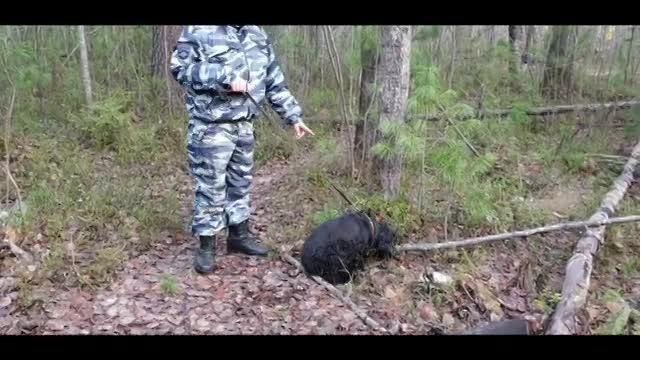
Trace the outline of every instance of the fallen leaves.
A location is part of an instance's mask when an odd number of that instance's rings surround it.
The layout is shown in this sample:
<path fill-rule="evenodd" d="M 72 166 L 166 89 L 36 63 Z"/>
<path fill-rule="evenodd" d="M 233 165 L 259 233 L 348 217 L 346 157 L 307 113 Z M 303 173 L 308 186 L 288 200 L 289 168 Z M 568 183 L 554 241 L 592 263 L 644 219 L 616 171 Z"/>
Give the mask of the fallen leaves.
<path fill-rule="evenodd" d="M 47 330 L 54 331 L 60 331 L 64 330 L 66 326 L 66 322 L 63 320 L 51 319 L 46 322 L 45 327 Z"/>
<path fill-rule="evenodd" d="M 3 296 L 5 297 L 0 298 L 0 308 L 4 308 L 7 307 L 12 303 L 12 299 L 8 296 Z"/>
<path fill-rule="evenodd" d="M 479 280 L 466 275 L 467 279 L 464 284 L 471 288 L 476 295 L 473 299 L 482 311 L 489 311 L 489 316 L 491 321 L 497 321 L 503 318 L 504 314 L 501 308 L 500 300 L 497 297 L 488 287 Z"/>
<path fill-rule="evenodd" d="M 105 312 L 108 317 L 113 318 L 118 316 L 119 314 L 119 310 L 118 306 L 111 306 Z"/>
<path fill-rule="evenodd" d="M 17 233 L 14 229 L 8 226 L 3 229 L 2 234 L 3 235 L 1 235 L 4 240 L 10 243 L 16 243 L 18 234 Z"/>
<path fill-rule="evenodd" d="M 122 311 L 119 318 L 119 323 L 124 326 L 127 326 L 133 323 L 136 319 L 134 315 L 130 311 L 126 310 L 127 311 Z"/>
<path fill-rule="evenodd" d="M 447 328 L 451 328 L 454 326 L 455 320 L 453 316 L 449 313 L 444 313 L 441 320 L 442 324 Z"/>
<path fill-rule="evenodd" d="M 384 297 L 388 299 L 394 299 L 397 295 L 396 291 L 393 289 L 391 285 L 389 285 L 385 287 L 384 292 Z"/>
<path fill-rule="evenodd" d="M 112 305 L 116 303 L 118 299 L 116 296 L 112 296 L 114 297 L 109 297 L 102 301 L 101 304 L 102 306 L 107 307 Z"/>

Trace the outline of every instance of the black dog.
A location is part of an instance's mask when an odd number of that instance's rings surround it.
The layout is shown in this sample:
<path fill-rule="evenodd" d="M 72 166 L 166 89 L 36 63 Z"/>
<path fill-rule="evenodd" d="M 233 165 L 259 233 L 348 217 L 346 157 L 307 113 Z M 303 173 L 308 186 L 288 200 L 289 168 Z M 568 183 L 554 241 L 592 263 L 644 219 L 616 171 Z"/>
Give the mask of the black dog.
<path fill-rule="evenodd" d="M 350 213 L 336 219 L 325 222 L 315 229 L 305 243 L 303 248 L 302 263 L 308 275 L 318 275 L 332 284 L 342 284 L 348 282 L 355 271 L 363 269 L 365 259 L 374 251 L 379 258 L 388 258 L 394 255 L 397 237 L 395 232 L 385 223 L 374 222 L 371 217 L 364 213 Z"/>

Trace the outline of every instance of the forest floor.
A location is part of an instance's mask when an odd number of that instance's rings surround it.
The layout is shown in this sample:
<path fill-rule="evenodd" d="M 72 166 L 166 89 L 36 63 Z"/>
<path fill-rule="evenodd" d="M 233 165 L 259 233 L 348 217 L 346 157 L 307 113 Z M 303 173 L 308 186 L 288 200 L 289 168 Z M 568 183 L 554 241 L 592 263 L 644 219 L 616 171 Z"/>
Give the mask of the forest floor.
<path fill-rule="evenodd" d="M 216 272 L 206 276 L 196 275 L 191 265 L 197 241 L 185 234 L 169 235 L 165 233 L 164 239 L 153 244 L 148 251 L 128 260 L 111 285 L 92 294 L 83 290 L 66 290 L 50 289 L 38 309 L 19 315 L 5 316 L 3 320 L 7 333 L 19 333 L 27 330 L 31 333 L 53 334 L 57 333 L 72 334 L 192 334 L 209 333 L 232 334 L 320 334 L 369 333 L 368 329 L 355 314 L 340 301 L 288 263 L 278 258 L 278 254 L 266 259 L 225 254 L 222 239 Z M 259 236 L 274 234 L 290 225 L 298 215 L 289 210 L 278 208 L 273 203 L 275 191 L 288 179 L 289 164 L 276 161 L 261 168 L 255 175 L 253 206 L 254 210 L 253 225 Z M 181 173 L 182 190 L 192 190 L 192 183 L 185 173 Z M 190 211 L 191 191 L 181 195 L 184 201 L 181 207 Z"/>
<path fill-rule="evenodd" d="M 126 237 L 133 247 L 104 285 L 92 288 L 81 285 L 60 284 L 52 277 L 37 285 L 25 276 L 38 269 L 3 251 L 1 256 L 3 273 L 0 279 L 0 333 L 11 334 L 376 334 L 341 301 L 279 256 L 282 251 L 299 258 L 303 241 L 310 228 L 310 216 L 325 209 L 331 190 L 320 191 L 308 181 L 315 157 L 297 153 L 287 160 L 273 159 L 258 165 L 254 178 L 252 228 L 259 238 L 275 250 L 268 259 L 225 254 L 224 241 L 220 238 L 217 272 L 206 276 L 196 274 L 191 265 L 197 242 L 184 231 L 191 214 L 193 184 L 184 166 L 171 166 L 158 182 L 150 181 L 145 193 L 150 197 L 166 191 L 173 192 L 175 202 L 167 205 L 183 211 L 176 216 L 177 229 L 164 223 L 151 232 L 155 237 L 144 246 L 141 238 Z M 360 308 L 390 331 L 397 334 L 459 333 L 482 323 L 508 318 L 524 318 L 531 322 L 534 332 L 541 333 L 545 322 L 559 299 L 565 266 L 582 231 L 567 231 L 445 252 L 406 253 L 390 261 L 373 262 L 349 284 L 341 288 Z M 639 333 L 639 225 L 609 225 L 605 244 L 595 261 L 588 303 L 580 317 L 581 333 Z M 555 221 L 580 215 L 585 218 L 593 212 L 593 200 L 600 200 L 602 189 L 593 190 L 589 181 L 540 182 L 545 172 L 532 169 L 524 176 L 543 185 L 527 200 L 533 207 L 556 216 Z M 430 224 L 408 236 L 410 241 L 430 242 L 465 238 L 494 232 L 485 227 L 476 231 L 452 222 L 446 226 Z M 82 277 L 72 236 L 56 267 Z M 623 201 L 620 215 L 639 213 L 639 183 L 637 178 Z M 35 255 L 47 244 L 48 232 L 22 239 L 21 247 Z M 420 277 L 429 269 L 451 277 L 451 283 L 441 288 L 428 284 Z M 623 328 L 616 323 L 623 306 L 637 314 L 626 317 Z M 98 237 L 100 243 L 117 244 L 120 237 L 111 234 Z M 627 156 L 633 141 L 612 149 L 618 155 Z M 604 189 L 620 170 L 620 166 L 605 177 Z M 101 156 L 94 160 L 97 167 L 107 166 L 107 159 Z"/>
<path fill-rule="evenodd" d="M 269 259 L 225 255 L 222 242 L 216 273 L 206 276 L 197 275 L 190 267 L 197 241 L 180 233 L 173 235 L 165 234 L 164 239 L 153 244 L 147 252 L 129 259 L 110 286 L 93 293 L 78 289 L 50 289 L 35 309 L 7 315 L 11 305 L 3 306 L 2 333 L 81 334 L 203 334 L 359 334 L 372 333 L 349 308 L 276 254 Z M 481 322 L 509 318 L 525 318 L 538 324 L 535 330 L 540 331 L 548 309 L 542 301 L 552 301 L 544 287 L 560 287 L 564 266 L 578 238 L 578 234 L 557 232 L 523 241 L 502 242 L 485 247 L 479 254 L 457 252 L 408 254 L 393 261 L 371 264 L 364 275 L 360 276 L 351 295 L 356 303 L 387 328 L 402 334 L 424 334 L 434 329 L 449 333 L 464 330 Z M 254 228 L 260 237 L 278 249 L 298 255 L 302 240 L 292 241 L 285 234 L 296 235 L 301 226 L 298 220 L 314 209 L 313 200 L 304 194 L 292 173 L 293 164 L 286 161 L 272 161 L 255 173 L 254 206 Z M 621 289 L 630 303 L 639 308 L 639 279 L 628 281 L 616 270 L 605 269 L 598 259 L 591 290 L 603 296 L 607 289 Z M 418 277 L 428 266 L 458 279 L 456 289 L 449 291 L 427 287 Z M 588 333 L 592 322 L 606 322 L 608 307 L 591 303 L 583 323 L 583 332 Z M 190 209 L 190 192 L 181 195 L 182 208 Z M 635 185 L 626 198 L 639 198 L 639 186 Z M 192 186 L 184 173 L 181 180 Z M 17 292 L 7 295 L 16 299 Z"/>

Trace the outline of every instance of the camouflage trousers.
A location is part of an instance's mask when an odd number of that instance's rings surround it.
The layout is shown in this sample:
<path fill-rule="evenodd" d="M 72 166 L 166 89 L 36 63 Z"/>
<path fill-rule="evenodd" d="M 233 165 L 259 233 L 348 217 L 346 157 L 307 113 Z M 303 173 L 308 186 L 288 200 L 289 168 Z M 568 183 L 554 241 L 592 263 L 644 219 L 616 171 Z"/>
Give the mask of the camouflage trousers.
<path fill-rule="evenodd" d="M 196 185 L 193 216 L 191 226 L 193 236 L 210 236 L 215 235 L 229 225 L 236 225 L 246 220 L 249 216 L 250 191 L 252 184 L 252 174 L 254 142 L 253 125 L 246 121 L 234 123 L 209 124 L 196 120 L 190 120 L 188 134 L 188 158 L 192 175 L 196 181 Z"/>

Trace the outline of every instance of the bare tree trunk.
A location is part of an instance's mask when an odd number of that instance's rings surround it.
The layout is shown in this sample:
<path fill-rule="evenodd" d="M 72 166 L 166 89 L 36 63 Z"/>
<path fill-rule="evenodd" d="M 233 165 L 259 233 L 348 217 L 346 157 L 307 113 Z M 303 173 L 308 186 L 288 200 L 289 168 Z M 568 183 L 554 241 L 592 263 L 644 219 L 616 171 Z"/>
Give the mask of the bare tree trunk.
<path fill-rule="evenodd" d="M 165 74 L 163 70 L 163 61 L 166 57 L 165 56 L 164 44 L 166 37 L 166 32 L 167 26 L 159 25 L 153 25 L 152 28 L 152 48 L 150 69 L 151 69 L 152 76 L 164 76 Z"/>
<path fill-rule="evenodd" d="M 631 55 L 631 51 L 632 51 L 635 34 L 636 27 L 635 26 L 631 26 L 631 33 L 627 55 L 625 68 L 624 69 L 624 85 L 626 85 L 628 81 L 628 70 L 630 65 Z"/>
<path fill-rule="evenodd" d="M 508 29 L 510 48 L 511 54 L 509 62 L 509 68 L 510 76 L 514 85 L 517 86 L 516 82 L 518 77 L 519 67 L 521 63 L 521 49 L 520 45 L 522 41 L 522 26 L 510 25 Z"/>
<path fill-rule="evenodd" d="M 315 26 L 316 38 L 316 51 L 320 50 L 321 46 L 323 43 L 324 37 L 323 26 Z M 324 81 L 324 53 L 318 52 L 319 63 L 320 75 L 320 86 L 325 86 Z"/>
<path fill-rule="evenodd" d="M 509 25 L 508 28 L 509 41 L 510 45 L 510 49 L 514 57 L 513 61 L 517 63 L 512 67 L 517 70 L 517 66 L 520 62 L 521 49 L 522 37 L 522 26 L 516 25 Z"/>
<path fill-rule="evenodd" d="M 309 45 L 314 36 L 313 31 L 313 26 L 303 26 L 304 44 L 306 49 L 304 55 L 304 70 L 302 86 L 303 105 L 307 100 L 310 82 L 311 69 L 310 58 L 311 55 Z"/>
<path fill-rule="evenodd" d="M 579 29 L 578 25 L 573 27 L 573 32 L 571 35 L 572 39 L 569 39 L 569 44 L 572 50 L 569 54 L 569 67 L 571 68 L 570 83 L 568 84 L 569 88 L 577 92 L 576 76 L 580 76 L 581 72 L 579 64 L 576 68 L 575 58 L 578 54 L 578 45 Z M 569 90 L 568 92 L 569 94 L 573 91 Z"/>
<path fill-rule="evenodd" d="M 373 117 L 368 113 L 373 112 L 373 105 L 375 97 L 375 80 L 378 61 L 377 48 L 366 40 L 362 40 L 361 45 L 361 75 L 358 106 L 359 113 L 359 117 L 356 123 L 355 142 L 355 153 L 359 155 L 362 162 L 365 162 L 366 152 L 373 144 L 368 138 L 373 137 L 370 133 L 374 128 Z M 367 37 L 363 34 L 369 30 L 363 30 L 362 38 Z"/>
<path fill-rule="evenodd" d="M 617 27 L 612 25 L 612 40 L 608 44 L 608 49 L 610 53 L 609 58 L 609 63 L 607 77 L 606 86 L 606 90 L 609 90 L 610 83 L 611 79 L 612 71 L 616 62 L 616 55 L 619 45 L 618 40 L 616 36 L 617 32 Z M 609 28 L 608 31 L 609 34 Z"/>
<path fill-rule="evenodd" d="M 347 103 L 349 107 L 353 107 L 355 101 L 353 93 L 354 93 L 353 87 L 353 83 L 354 75 L 350 72 L 352 72 L 350 66 L 347 70 L 348 88 Z M 354 44 L 355 40 L 355 29 L 353 26 L 350 30 L 350 36 L 348 41 L 349 47 L 348 45 L 349 50 L 354 50 L 355 46 Z M 351 109 L 351 119 L 353 119 L 353 113 Z M 355 139 L 353 137 L 353 142 Z"/>
<path fill-rule="evenodd" d="M 442 40 L 446 27 L 441 27 L 436 41 L 434 44 L 434 51 L 433 55 L 436 63 L 440 65 L 442 58 Z"/>
<path fill-rule="evenodd" d="M 173 50 L 177 40 L 182 30 L 182 26 L 167 26 L 160 25 L 158 26 L 153 26 L 152 50 L 151 55 L 151 72 L 153 77 L 165 79 L 167 94 L 167 100 L 168 110 L 172 113 L 173 102 L 177 97 L 178 87 L 173 83 L 169 73 L 169 58 Z"/>
<path fill-rule="evenodd" d="M 569 93 L 573 87 L 573 57 L 574 49 L 571 43 L 574 38 L 574 33 L 575 27 L 571 26 L 553 26 L 550 45 L 546 60 L 546 66 L 542 86 L 542 90 L 545 95 L 553 99 L 557 99 L 564 93 Z"/>
<path fill-rule="evenodd" d="M 157 56 L 158 59 L 154 58 L 152 59 L 153 73 L 156 75 L 169 75 L 169 59 L 171 54 L 182 31 L 183 26 L 177 25 L 169 25 L 167 26 L 158 26 L 162 29 L 159 33 L 154 30 L 154 39 L 152 56 Z M 161 55 L 156 53 L 159 47 L 161 51 Z M 163 59 L 165 59 L 165 63 L 163 63 Z M 157 39 L 159 37 L 162 39 Z"/>
<path fill-rule="evenodd" d="M 521 62 L 525 65 L 530 72 L 529 67 L 535 62 L 534 58 L 530 55 L 530 49 L 532 46 L 534 41 L 535 31 L 536 31 L 535 26 L 530 25 L 525 27 L 525 43 L 523 51 L 521 57 Z"/>
<path fill-rule="evenodd" d="M 79 44 L 81 63 L 81 70 L 83 86 L 84 87 L 86 103 L 88 107 L 92 105 L 93 101 L 92 88 L 92 83 L 90 73 L 88 56 L 88 52 L 85 33 L 85 26 L 82 25 L 78 26 L 79 40 Z"/>
<path fill-rule="evenodd" d="M 14 184 L 19 202 L 19 210 L 23 207 L 21 198 L 20 191 L 13 178 L 10 172 L 10 151 L 9 147 L 10 137 L 10 129 L 16 94 L 16 89 L 11 82 L 12 88 L 12 94 L 8 109 L 5 115 L 5 125 L 4 143 L 5 161 L 6 183 L 6 190 L 5 205 L 8 209 L 9 205 L 9 197 L 10 181 Z"/>
<path fill-rule="evenodd" d="M 380 114 L 379 121 L 380 125 L 387 123 L 395 123 L 399 125 L 404 125 L 405 121 L 407 101 L 409 92 L 410 66 L 410 61 L 412 34 L 410 26 L 384 26 L 383 31 L 383 52 L 378 74 L 382 87 L 380 99 Z M 402 166 L 402 155 L 395 149 L 395 154 L 380 161 L 379 170 L 385 198 L 389 200 L 398 197 L 400 190 L 400 182 Z M 386 141 L 391 138 L 385 138 L 379 127 L 379 136 L 381 141 Z"/>
<path fill-rule="evenodd" d="M 605 44 L 607 33 L 607 27 L 601 26 L 600 29 L 601 36 L 599 46 L 597 49 L 596 54 L 597 58 L 599 59 L 598 68 L 594 76 L 593 83 L 594 87 L 596 87 L 601 74 L 602 68 L 604 64 L 606 57 L 606 42 Z"/>
<path fill-rule="evenodd" d="M 449 89 L 453 88 L 452 87 L 453 78 L 455 66 L 455 62 L 457 50 L 457 36 L 458 26 L 453 26 L 452 35 L 452 51 L 449 69 L 448 78 L 447 77 L 448 85 Z"/>
<path fill-rule="evenodd" d="M 640 60 L 637 58 L 635 58 L 636 60 L 634 64 L 633 65 L 632 73 L 631 73 L 633 81 L 632 79 L 631 83 L 637 82 L 638 80 L 636 77 L 638 76 L 638 72 L 640 64 Z"/>
<path fill-rule="evenodd" d="M 550 321 L 546 334 L 561 335 L 575 334 L 577 330 L 577 314 L 584 304 L 586 300 L 588 292 L 593 263 L 593 257 L 597 252 L 604 238 L 605 226 L 588 229 L 585 235 L 578 242 L 574 254 L 570 259 L 566 267 L 566 274 L 562 289 L 562 297 Z M 589 220 L 595 222 L 606 221 L 615 213 L 617 206 L 624 196 L 634 176 L 635 169 L 639 165 L 640 147 L 638 143 L 633 151 L 620 176 L 615 180 L 611 189 L 605 196 L 600 206 L 599 211 L 592 215 Z"/>
<path fill-rule="evenodd" d="M 341 109 L 344 119 L 344 127 L 348 135 L 348 143 L 347 148 L 348 150 L 350 171 L 351 177 L 355 177 L 355 157 L 354 144 L 355 128 L 352 122 L 353 117 L 350 105 L 350 101 L 346 98 L 343 76 L 341 69 L 341 62 L 337 50 L 332 31 L 329 25 L 325 27 L 326 35 L 326 43 L 329 56 L 331 60 L 341 100 Z"/>

